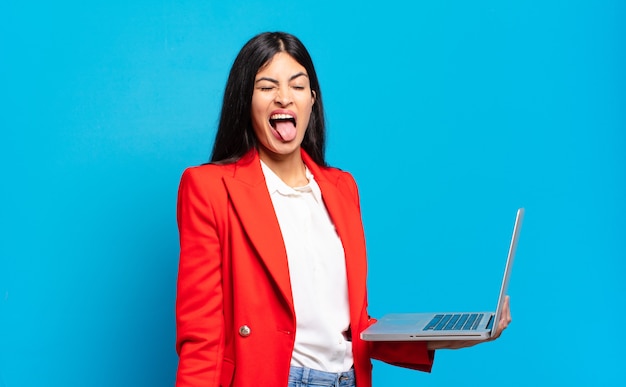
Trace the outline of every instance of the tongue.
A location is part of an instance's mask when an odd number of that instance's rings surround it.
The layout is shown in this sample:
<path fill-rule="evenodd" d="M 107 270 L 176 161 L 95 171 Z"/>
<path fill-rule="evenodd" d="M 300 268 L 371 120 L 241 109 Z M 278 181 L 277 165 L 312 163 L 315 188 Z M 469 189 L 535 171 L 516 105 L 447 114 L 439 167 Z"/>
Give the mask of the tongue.
<path fill-rule="evenodd" d="M 295 126 L 292 121 L 288 120 L 282 121 L 275 121 L 275 128 L 278 133 L 283 141 L 292 141 L 296 136 L 296 130 Z"/>

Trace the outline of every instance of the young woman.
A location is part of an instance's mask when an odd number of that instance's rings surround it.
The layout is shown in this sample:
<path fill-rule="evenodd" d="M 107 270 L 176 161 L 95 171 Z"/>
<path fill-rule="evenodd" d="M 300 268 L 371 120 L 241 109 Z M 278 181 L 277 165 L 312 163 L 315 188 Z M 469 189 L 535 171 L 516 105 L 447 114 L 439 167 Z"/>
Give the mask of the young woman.
<path fill-rule="evenodd" d="M 430 371 L 436 348 L 459 348 L 476 343 L 368 342 L 361 341 L 358 333 L 374 322 L 367 313 L 366 274 L 366 251 L 356 183 L 350 174 L 327 166 L 324 158 L 325 132 L 321 91 L 312 61 L 306 49 L 296 37 L 283 33 L 263 33 L 253 38 L 242 48 L 233 65 L 226 85 L 220 121 L 210 164 L 187 169 L 181 179 L 178 202 L 178 219 L 181 247 L 176 309 L 177 321 L 177 349 L 180 358 L 176 386 L 297 386 L 305 382 L 318 386 L 371 387 L 371 358 L 423 371 Z M 499 325 L 500 332 L 511 321 L 508 306 Z"/>

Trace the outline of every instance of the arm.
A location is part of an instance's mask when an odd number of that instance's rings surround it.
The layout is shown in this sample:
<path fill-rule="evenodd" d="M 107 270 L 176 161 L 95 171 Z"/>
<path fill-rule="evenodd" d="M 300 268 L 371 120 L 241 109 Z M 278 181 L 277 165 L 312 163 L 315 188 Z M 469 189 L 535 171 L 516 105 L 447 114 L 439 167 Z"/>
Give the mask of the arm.
<path fill-rule="evenodd" d="M 218 386 L 224 347 L 224 324 L 222 304 L 221 253 L 213 208 L 208 196 L 202 189 L 198 177 L 193 174 L 193 169 L 187 169 L 182 177 L 179 189 L 177 212 L 180 242 L 180 255 L 176 304 L 176 318 L 177 328 L 176 349 L 179 355 L 179 362 L 176 381 L 176 387 L 203 385 L 208 386 Z"/>

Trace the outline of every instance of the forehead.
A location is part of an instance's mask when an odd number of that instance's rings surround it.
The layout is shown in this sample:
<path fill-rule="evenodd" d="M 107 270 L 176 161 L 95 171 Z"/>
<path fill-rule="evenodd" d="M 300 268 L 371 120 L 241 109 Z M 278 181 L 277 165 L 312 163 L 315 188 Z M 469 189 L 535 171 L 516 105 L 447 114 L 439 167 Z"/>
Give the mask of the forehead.
<path fill-rule="evenodd" d="M 278 52 L 258 70 L 257 75 L 275 75 L 273 76 L 283 75 L 289 77 L 297 73 L 303 73 L 308 76 L 305 66 L 303 66 L 290 55 L 284 52 Z"/>

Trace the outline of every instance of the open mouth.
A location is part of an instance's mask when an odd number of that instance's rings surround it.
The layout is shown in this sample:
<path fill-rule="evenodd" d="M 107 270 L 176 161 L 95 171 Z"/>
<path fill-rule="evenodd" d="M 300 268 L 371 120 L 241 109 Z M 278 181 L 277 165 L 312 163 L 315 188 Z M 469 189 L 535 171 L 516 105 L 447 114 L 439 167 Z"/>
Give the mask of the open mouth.
<path fill-rule="evenodd" d="M 289 141 L 293 140 L 296 136 L 296 121 L 293 115 L 280 113 L 281 114 L 272 114 L 270 117 L 269 122 L 275 132 L 281 140 L 285 141 Z"/>
<path fill-rule="evenodd" d="M 290 122 L 295 126 L 295 119 L 292 115 L 286 114 L 273 114 L 270 118 L 270 123 L 272 127 L 276 128 L 276 123 L 285 121 Z"/>

